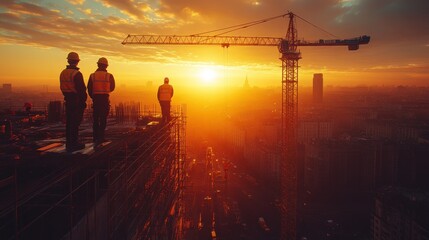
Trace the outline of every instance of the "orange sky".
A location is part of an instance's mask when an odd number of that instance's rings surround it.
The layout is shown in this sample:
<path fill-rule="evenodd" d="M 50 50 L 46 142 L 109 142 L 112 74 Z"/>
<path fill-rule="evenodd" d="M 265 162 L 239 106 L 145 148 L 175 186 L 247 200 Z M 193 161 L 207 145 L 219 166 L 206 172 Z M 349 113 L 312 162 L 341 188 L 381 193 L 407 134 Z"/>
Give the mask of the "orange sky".
<path fill-rule="evenodd" d="M 102 56 L 108 58 L 110 65 L 108 70 L 114 74 L 118 85 L 144 85 L 151 80 L 156 86 L 167 75 L 175 85 L 212 86 L 242 85 L 247 76 L 251 86 L 280 86 L 281 76 L 281 64 L 276 47 L 231 47 L 227 50 L 216 46 L 144 46 L 120 45 L 127 34 L 156 34 L 189 35 L 279 15 L 290 10 L 314 24 L 341 38 L 348 38 L 367 34 L 371 36 L 371 44 L 362 46 L 360 50 L 351 52 L 344 47 L 301 47 L 303 58 L 300 62 L 299 80 L 301 85 L 310 87 L 313 73 L 324 73 L 325 84 L 346 86 L 365 85 L 429 85 L 429 31 L 426 25 L 429 20 L 429 3 L 425 0 L 287 0 L 222 0 L 214 1 L 182 0 L 147 0 L 143 1 L 109 0 L 34 0 L 30 1 L 2 0 L 0 4 L 0 68 L 1 74 L 0 83 L 11 83 L 16 86 L 31 85 L 57 85 L 59 72 L 66 66 L 65 57 L 69 51 L 77 51 L 81 57 L 80 67 L 85 79 L 95 70 L 97 59 Z M 288 18 L 278 20 L 228 34 L 238 36 L 260 36 L 283 37 L 287 28 Z M 299 19 L 297 25 L 300 39 L 313 40 L 334 38 Z"/>

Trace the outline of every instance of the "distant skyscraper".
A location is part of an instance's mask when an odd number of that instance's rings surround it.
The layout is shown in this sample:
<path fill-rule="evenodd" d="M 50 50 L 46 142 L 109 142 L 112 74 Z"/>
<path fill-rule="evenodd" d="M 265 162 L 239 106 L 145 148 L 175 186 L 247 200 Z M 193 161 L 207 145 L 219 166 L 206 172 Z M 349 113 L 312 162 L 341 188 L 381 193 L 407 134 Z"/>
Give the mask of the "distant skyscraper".
<path fill-rule="evenodd" d="M 321 73 L 315 73 L 313 77 L 313 103 L 316 104 L 322 104 L 323 102 L 323 74 Z"/>
<path fill-rule="evenodd" d="M 11 93 L 12 91 L 12 84 L 3 84 L 2 89 L 4 94 L 5 93 Z"/>
<path fill-rule="evenodd" d="M 247 76 L 246 75 L 245 83 L 244 81 L 243 88 L 247 89 L 250 88 L 250 87 Z"/>

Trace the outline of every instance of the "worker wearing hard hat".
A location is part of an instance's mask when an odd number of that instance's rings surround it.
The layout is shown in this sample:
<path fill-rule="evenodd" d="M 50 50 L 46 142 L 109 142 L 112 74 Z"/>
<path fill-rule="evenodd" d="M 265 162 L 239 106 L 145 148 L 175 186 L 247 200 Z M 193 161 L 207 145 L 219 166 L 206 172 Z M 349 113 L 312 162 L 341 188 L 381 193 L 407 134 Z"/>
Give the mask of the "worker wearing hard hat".
<path fill-rule="evenodd" d="M 115 88 L 115 81 L 113 75 L 107 72 L 108 62 L 106 58 L 102 57 L 97 61 L 98 68 L 95 72 L 90 75 L 88 82 L 88 92 L 93 101 L 93 141 L 96 146 L 102 143 L 105 139 L 105 130 L 107 122 L 107 118 L 109 111 L 110 106 L 109 95 Z"/>
<path fill-rule="evenodd" d="M 83 118 L 84 109 L 86 108 L 86 98 L 87 100 L 86 88 L 82 74 L 77 66 L 80 60 L 78 54 L 74 52 L 70 52 L 67 57 L 68 64 L 65 69 L 61 72 L 60 77 L 60 88 L 64 96 L 66 112 L 66 151 L 73 151 L 83 149 L 86 145 L 78 141 L 78 132 L 79 126 Z"/>
<path fill-rule="evenodd" d="M 164 80 L 164 84 L 160 85 L 158 89 L 157 96 L 159 102 L 161 107 L 162 115 L 162 123 L 166 123 L 170 121 L 171 119 L 170 113 L 171 103 L 171 99 L 173 96 L 174 92 L 173 88 L 169 83 L 169 78 L 165 76 Z"/>

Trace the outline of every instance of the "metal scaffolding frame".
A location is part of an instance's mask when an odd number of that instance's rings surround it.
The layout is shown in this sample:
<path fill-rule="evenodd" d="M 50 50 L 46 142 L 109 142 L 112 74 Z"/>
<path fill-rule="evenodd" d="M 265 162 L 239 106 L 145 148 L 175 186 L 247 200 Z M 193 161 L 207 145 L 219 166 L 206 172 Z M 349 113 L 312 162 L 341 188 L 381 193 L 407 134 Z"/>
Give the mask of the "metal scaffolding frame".
<path fill-rule="evenodd" d="M 0 236 L 4 239 L 33 239 L 37 238 L 50 239 L 182 239 L 182 196 L 184 177 L 184 164 L 186 157 L 186 109 L 180 105 L 173 114 L 172 120 L 168 124 L 147 126 L 143 129 L 124 133 L 118 129 L 112 142 L 89 155 L 72 154 L 54 154 L 34 155 L 21 162 L 16 161 L 10 168 L 14 182 L 0 189 L 1 196 L 7 196 L 9 201 L 0 201 Z"/>

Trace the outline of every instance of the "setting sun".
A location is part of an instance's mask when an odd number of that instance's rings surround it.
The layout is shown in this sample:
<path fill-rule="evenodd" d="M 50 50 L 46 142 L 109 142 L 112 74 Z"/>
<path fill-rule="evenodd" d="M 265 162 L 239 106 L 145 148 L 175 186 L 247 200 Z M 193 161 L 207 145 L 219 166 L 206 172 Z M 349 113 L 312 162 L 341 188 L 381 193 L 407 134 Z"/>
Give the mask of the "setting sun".
<path fill-rule="evenodd" d="M 218 75 L 215 69 L 211 68 L 204 67 L 206 68 L 202 68 L 199 72 L 199 76 L 198 76 L 200 80 L 201 80 L 203 84 L 208 85 L 212 85 L 216 84 L 216 83 L 218 76 Z"/>

